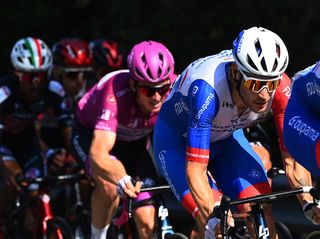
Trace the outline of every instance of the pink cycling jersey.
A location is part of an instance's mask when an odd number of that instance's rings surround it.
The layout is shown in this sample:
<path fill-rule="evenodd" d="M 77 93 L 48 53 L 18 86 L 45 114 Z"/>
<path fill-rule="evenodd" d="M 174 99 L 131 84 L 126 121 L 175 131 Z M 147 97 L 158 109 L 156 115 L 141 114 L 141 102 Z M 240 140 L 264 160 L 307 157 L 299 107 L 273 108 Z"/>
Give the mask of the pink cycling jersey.
<path fill-rule="evenodd" d="M 129 82 L 130 76 L 129 70 L 120 70 L 108 74 L 104 77 L 85 94 L 79 102 L 77 107 L 76 114 L 78 121 L 82 126 L 90 129 L 110 131 L 117 133 L 117 140 L 128 141 L 139 140 L 151 132 L 155 124 L 158 114 L 154 113 L 147 116 L 143 114 L 135 98 L 135 95 L 130 88 Z"/>

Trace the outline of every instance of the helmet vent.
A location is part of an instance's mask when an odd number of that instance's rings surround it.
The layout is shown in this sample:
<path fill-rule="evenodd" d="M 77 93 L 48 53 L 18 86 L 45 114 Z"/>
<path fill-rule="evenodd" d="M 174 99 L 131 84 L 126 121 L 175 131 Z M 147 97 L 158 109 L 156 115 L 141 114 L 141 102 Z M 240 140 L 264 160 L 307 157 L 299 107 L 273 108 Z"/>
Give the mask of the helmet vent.
<path fill-rule="evenodd" d="M 262 67 L 265 72 L 269 71 L 268 70 L 266 64 L 264 56 L 261 60 L 261 62 L 260 62 Z"/>
<path fill-rule="evenodd" d="M 18 61 L 21 63 L 23 63 L 23 61 L 21 57 L 19 57 L 21 56 L 17 57 Z"/>
<path fill-rule="evenodd" d="M 272 72 L 274 72 L 278 66 L 278 61 L 276 58 L 273 66 Z"/>
<path fill-rule="evenodd" d="M 162 68 L 164 63 L 164 58 L 163 54 L 159 53 L 159 63 L 161 63 Z M 157 73 L 158 78 L 160 78 L 162 71 L 162 70 L 159 66 L 158 71 L 158 75 Z"/>
<path fill-rule="evenodd" d="M 142 54 L 141 57 L 141 59 L 146 66 L 146 59 L 145 54 Z"/>
<path fill-rule="evenodd" d="M 157 72 L 158 79 L 161 75 L 162 71 L 160 67 L 158 69 L 158 74 Z"/>
<path fill-rule="evenodd" d="M 248 54 L 247 57 L 247 61 L 249 65 L 253 68 L 258 71 L 258 68 L 257 67 L 252 60 Z"/>
<path fill-rule="evenodd" d="M 147 69 L 147 73 L 149 77 L 149 78 L 153 79 L 149 66 Z"/>
<path fill-rule="evenodd" d="M 32 61 L 31 57 L 26 58 L 28 59 L 30 64 L 33 65 L 33 61 Z"/>
<path fill-rule="evenodd" d="M 280 45 L 278 43 L 274 43 L 276 44 L 276 52 L 278 56 L 279 58 L 281 53 L 280 50 Z"/>
<path fill-rule="evenodd" d="M 164 60 L 163 54 L 160 53 L 159 55 L 159 59 L 163 65 L 163 58 Z"/>
<path fill-rule="evenodd" d="M 286 68 L 288 60 L 288 58 L 286 58 L 284 63 L 280 70 L 281 71 L 282 71 Z"/>
<path fill-rule="evenodd" d="M 258 56 L 260 56 L 262 52 L 262 50 L 259 39 L 257 39 L 255 44 L 255 48 Z"/>
<path fill-rule="evenodd" d="M 140 77 L 138 78 L 142 78 L 143 79 L 144 78 L 142 73 L 140 72 L 138 68 L 135 68 L 135 70 L 136 74 Z"/>

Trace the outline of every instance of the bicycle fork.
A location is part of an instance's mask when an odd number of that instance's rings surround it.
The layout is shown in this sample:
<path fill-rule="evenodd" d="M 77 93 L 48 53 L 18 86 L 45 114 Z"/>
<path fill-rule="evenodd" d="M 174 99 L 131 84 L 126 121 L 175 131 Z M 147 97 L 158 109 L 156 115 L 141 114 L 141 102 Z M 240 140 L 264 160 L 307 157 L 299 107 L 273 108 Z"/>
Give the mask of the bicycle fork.
<path fill-rule="evenodd" d="M 158 226 L 161 228 L 158 231 L 157 239 L 158 238 L 164 239 L 166 234 L 174 234 L 174 232 L 171 223 L 170 225 L 169 216 L 168 218 L 169 214 L 168 209 L 164 206 L 161 200 L 159 200 L 158 215 L 157 214 L 158 220 Z"/>
<path fill-rule="evenodd" d="M 46 193 L 43 193 L 43 192 L 38 195 L 41 204 L 42 210 L 42 218 L 41 216 L 42 224 L 42 231 L 43 239 L 47 239 L 48 225 L 48 221 L 53 219 L 53 216 L 51 208 L 50 200 L 51 200 L 50 196 Z M 58 239 L 63 239 L 63 237 L 62 232 L 60 228 L 55 228 Z"/>
<path fill-rule="evenodd" d="M 251 206 L 251 213 L 254 220 L 254 222 L 256 233 L 258 239 L 270 239 L 270 236 L 269 229 L 266 222 L 263 209 L 263 206 L 259 204 L 255 204 Z"/>

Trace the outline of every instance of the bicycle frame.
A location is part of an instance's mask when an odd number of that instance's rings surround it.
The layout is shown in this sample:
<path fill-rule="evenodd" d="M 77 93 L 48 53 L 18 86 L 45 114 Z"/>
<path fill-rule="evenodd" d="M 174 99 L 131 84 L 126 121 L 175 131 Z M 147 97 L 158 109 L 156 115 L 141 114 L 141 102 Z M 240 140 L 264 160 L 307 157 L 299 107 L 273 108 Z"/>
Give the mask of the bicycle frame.
<path fill-rule="evenodd" d="M 161 198 L 160 197 L 157 201 L 158 206 L 157 215 L 157 222 L 158 226 L 157 237 L 158 238 L 164 239 L 167 234 L 174 234 L 174 231 L 172 226 L 169 220 L 169 212 L 167 208 L 165 206 Z M 141 192 L 160 192 L 171 190 L 170 186 L 166 185 L 162 186 L 145 188 L 141 188 Z"/>
<path fill-rule="evenodd" d="M 315 187 L 309 186 L 302 187 L 300 188 L 283 191 L 271 193 L 268 194 L 255 196 L 237 200 L 231 200 L 229 196 L 223 195 L 220 206 L 217 208 L 215 213 L 216 217 L 221 219 L 220 226 L 221 232 L 224 239 L 228 239 L 227 234 L 228 234 L 227 229 L 228 228 L 227 221 L 228 212 L 231 206 L 248 203 L 256 203 L 252 207 L 252 214 L 255 221 L 254 221 L 257 231 L 257 237 L 263 239 L 270 239 L 269 234 L 269 230 L 266 223 L 261 203 L 262 204 L 266 203 L 270 203 L 273 201 L 298 194 L 305 193 L 310 193 L 314 198 L 318 199 L 320 194 L 319 189 L 320 181 L 317 181 L 317 185 Z"/>
<path fill-rule="evenodd" d="M 266 222 L 262 205 L 258 204 L 256 204 L 251 206 L 251 217 L 253 217 L 254 221 L 255 229 L 257 236 L 258 239 L 262 238 L 265 239 L 269 238 L 269 229 Z"/>
<path fill-rule="evenodd" d="M 37 195 L 39 202 L 40 213 L 41 213 L 40 217 L 42 228 L 41 227 L 42 235 L 47 235 L 48 224 L 48 220 L 49 221 L 53 219 L 53 216 L 50 202 L 51 200 L 50 195 L 45 192 L 46 191 L 40 190 L 39 193 L 39 195 Z M 63 239 L 63 236 L 60 228 L 57 228 L 56 231 L 57 235 L 59 239 Z"/>
<path fill-rule="evenodd" d="M 31 204 L 31 208 L 36 208 L 36 213 L 35 215 L 38 223 L 36 229 L 35 234 L 33 238 L 47 238 L 49 223 L 59 219 L 59 220 L 63 220 L 61 218 L 55 217 L 52 211 L 51 202 L 51 198 L 46 188 L 47 184 L 53 183 L 58 181 L 69 180 L 74 180 L 82 177 L 81 175 L 75 174 L 52 176 L 48 176 L 36 178 L 17 178 L 17 183 L 26 188 L 28 195 L 30 192 L 29 185 L 36 184 L 34 185 L 39 185 L 36 190 L 36 194 L 34 198 L 32 196 L 31 200 L 35 205 Z M 64 235 L 62 229 L 59 225 L 54 227 L 55 236 L 59 239 L 63 239 Z M 26 203 L 16 203 L 16 208 L 13 210 L 18 212 L 29 206 L 28 200 Z M 70 233 L 68 227 L 68 233 Z M 16 215 L 14 211 L 13 214 Z"/>
<path fill-rule="evenodd" d="M 157 208 L 157 228 L 156 235 L 158 239 L 164 239 L 171 235 L 178 235 L 174 231 L 169 219 L 169 212 L 164 203 L 161 197 L 156 199 Z M 128 200 L 123 202 L 122 209 L 120 217 L 112 221 L 118 227 L 125 225 L 129 218 L 132 218 L 133 216 L 134 207 L 132 198 L 128 198 Z M 166 185 L 162 185 L 164 186 L 159 186 L 146 188 L 142 188 L 140 192 L 152 192 L 153 195 L 162 193 L 171 190 L 170 186 Z M 183 235 L 179 233 L 179 237 L 172 237 L 175 238 L 188 238 L 183 236 Z M 143 201 L 137 203 L 140 205 L 144 205 Z M 145 203 L 148 204 L 150 203 Z"/>

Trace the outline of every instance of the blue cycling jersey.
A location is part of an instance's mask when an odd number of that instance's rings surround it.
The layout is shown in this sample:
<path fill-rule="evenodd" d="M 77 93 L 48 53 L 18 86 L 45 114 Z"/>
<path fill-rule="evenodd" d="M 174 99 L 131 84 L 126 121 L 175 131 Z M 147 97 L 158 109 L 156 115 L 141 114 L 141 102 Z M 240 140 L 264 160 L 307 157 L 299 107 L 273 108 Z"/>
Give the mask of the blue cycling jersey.
<path fill-rule="evenodd" d="M 320 129 L 320 62 L 297 73 L 293 78 L 293 83 L 291 96 L 285 113 L 284 126 L 284 138 L 285 144 L 292 156 L 301 164 L 315 175 L 320 175 L 320 141 L 319 139 Z"/>
<path fill-rule="evenodd" d="M 218 54 L 199 59 L 189 65 L 174 83 L 172 90 L 161 108 L 154 130 L 154 148 L 156 161 L 164 176 L 171 185 L 175 195 L 193 216 L 198 213 L 189 191 L 185 171 L 186 160 L 205 164 L 221 190 L 233 198 L 246 197 L 269 192 L 270 189 L 264 168 L 259 158 L 250 146 L 241 129 L 247 127 L 265 118 L 272 109 L 280 133 L 279 137 L 281 138 L 284 110 L 287 103 L 290 91 L 290 79 L 284 74 L 280 85 L 272 95 L 265 112 L 256 113 L 247 108 L 240 114 L 233 100 L 228 79 L 228 69 L 234 61 L 231 51 L 227 50 Z M 209 179 L 211 186 L 214 191 L 218 190 L 217 186 Z"/>
<path fill-rule="evenodd" d="M 175 83 L 171 93 L 162 107 L 159 116 L 163 121 L 168 123 L 177 134 L 187 138 L 187 152 L 188 160 L 206 162 L 208 159 L 210 142 L 221 140 L 231 136 L 236 129 L 247 127 L 256 121 L 266 116 L 266 113 L 257 113 L 253 112 L 248 108 L 239 116 L 237 108 L 234 104 L 227 79 L 226 68 L 233 62 L 232 51 L 224 51 L 219 54 L 200 59 L 192 63 L 180 76 Z M 268 109 L 271 109 L 272 99 L 269 103 Z"/>

